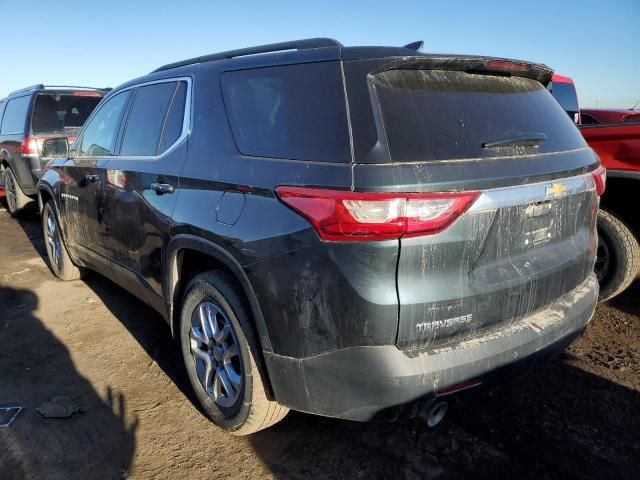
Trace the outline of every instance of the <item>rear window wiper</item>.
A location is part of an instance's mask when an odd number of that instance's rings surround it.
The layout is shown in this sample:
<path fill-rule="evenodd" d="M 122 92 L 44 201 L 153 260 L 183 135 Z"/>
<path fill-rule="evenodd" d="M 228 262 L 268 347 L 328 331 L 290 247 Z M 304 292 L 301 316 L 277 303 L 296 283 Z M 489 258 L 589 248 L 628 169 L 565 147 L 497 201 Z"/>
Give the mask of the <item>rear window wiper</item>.
<path fill-rule="evenodd" d="M 486 149 L 490 148 L 494 148 L 516 146 L 526 146 L 537 147 L 547 139 L 546 135 L 542 133 L 527 133 L 516 136 L 500 139 L 489 142 L 482 143 L 482 147 Z"/>

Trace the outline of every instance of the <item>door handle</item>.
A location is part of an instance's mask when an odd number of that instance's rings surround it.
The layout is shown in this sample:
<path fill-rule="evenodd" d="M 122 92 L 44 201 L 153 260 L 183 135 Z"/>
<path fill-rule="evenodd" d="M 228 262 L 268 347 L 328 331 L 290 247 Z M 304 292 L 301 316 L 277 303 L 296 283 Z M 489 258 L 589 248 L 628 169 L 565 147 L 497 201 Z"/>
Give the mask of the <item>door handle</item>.
<path fill-rule="evenodd" d="M 94 183 L 99 181 L 99 175 L 94 174 L 90 174 L 85 176 L 85 180 L 89 183 Z"/>
<path fill-rule="evenodd" d="M 170 193 L 174 193 L 174 186 L 169 184 L 164 183 L 160 183 L 154 182 L 155 183 L 151 183 L 150 188 L 156 192 L 159 195 Z"/>

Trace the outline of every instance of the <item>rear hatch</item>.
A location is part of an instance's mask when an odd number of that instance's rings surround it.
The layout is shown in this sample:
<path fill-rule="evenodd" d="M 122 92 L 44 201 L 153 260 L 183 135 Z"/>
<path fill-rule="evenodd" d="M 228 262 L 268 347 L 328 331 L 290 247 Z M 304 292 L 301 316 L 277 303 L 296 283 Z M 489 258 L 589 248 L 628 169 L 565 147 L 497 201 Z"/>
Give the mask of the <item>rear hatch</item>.
<path fill-rule="evenodd" d="M 399 308 L 398 347 L 408 350 L 442 345 L 504 326 L 553 303 L 557 298 L 581 284 L 592 271 L 595 252 L 595 215 L 598 203 L 592 171 L 597 165 L 597 158 L 585 143 L 575 125 L 545 88 L 552 74 L 547 68 L 526 63 L 471 57 L 420 57 L 412 58 L 344 62 L 354 144 L 354 190 L 359 191 L 417 192 L 478 192 L 477 198 L 448 228 L 431 234 L 401 238 L 397 277 Z"/>
<path fill-rule="evenodd" d="M 69 146 L 75 139 L 77 133 L 102 98 L 105 93 L 97 91 L 81 91 L 44 91 L 36 94 L 33 106 L 31 121 L 31 133 L 32 143 L 43 163 L 54 157 L 67 156 Z"/>

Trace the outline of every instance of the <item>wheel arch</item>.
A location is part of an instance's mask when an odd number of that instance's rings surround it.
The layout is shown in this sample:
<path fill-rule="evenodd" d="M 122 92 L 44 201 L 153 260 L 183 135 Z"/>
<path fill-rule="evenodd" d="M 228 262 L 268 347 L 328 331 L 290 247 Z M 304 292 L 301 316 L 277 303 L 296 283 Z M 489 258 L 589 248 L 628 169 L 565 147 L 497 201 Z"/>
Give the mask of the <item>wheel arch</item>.
<path fill-rule="evenodd" d="M 14 159 L 10 151 L 5 148 L 0 148 L 0 164 L 5 168 L 11 168 L 15 176 L 16 168 Z"/>
<path fill-rule="evenodd" d="M 633 200 L 639 196 L 638 191 L 640 188 L 640 172 L 628 172 L 609 170 L 607 173 L 607 181 L 606 190 L 601 199 L 600 207 L 613 213 L 624 223 L 629 227 L 637 238 L 640 236 L 640 220 L 637 214 L 637 201 Z"/>
<path fill-rule="evenodd" d="M 11 156 L 9 151 L 5 148 L 0 148 L 0 164 L 7 165 L 5 166 L 9 166 L 11 165 L 10 160 Z"/>
<path fill-rule="evenodd" d="M 255 293 L 246 274 L 239 263 L 228 251 L 211 241 L 189 234 L 179 234 L 172 237 L 168 244 L 165 255 L 164 290 L 165 298 L 169 305 L 169 312 L 168 319 L 173 337 L 177 337 L 179 331 L 180 309 L 181 297 L 187 284 L 195 274 L 215 268 L 221 269 L 231 276 L 241 287 L 249 306 L 252 316 L 252 324 L 259 339 L 258 366 L 265 382 L 264 386 L 268 396 L 273 399 L 273 393 L 263 352 L 271 352 L 272 348 L 265 321 Z M 198 259 L 205 261 L 198 264 L 198 271 L 184 272 L 185 258 L 191 255 L 204 256 Z"/>
<path fill-rule="evenodd" d="M 3 149 L 0 149 L 0 170 L 2 174 L 5 169 L 9 168 L 13 169 L 12 163 L 10 163 L 9 158 L 9 153 L 5 148 L 1 148 Z M 4 178 L 0 178 L 0 181 L 2 181 L 4 187 Z"/>
<path fill-rule="evenodd" d="M 165 254 L 165 299 L 176 307 L 179 302 L 179 296 L 186 285 L 181 285 L 180 277 L 183 264 L 184 254 L 190 252 L 195 252 L 208 257 L 221 266 L 236 280 L 242 289 L 249 304 L 253 317 L 262 348 L 267 351 L 272 351 L 271 344 L 263 315 L 256 296 L 248 278 L 240 264 L 229 252 L 218 245 L 208 240 L 188 234 L 179 234 L 171 238 Z M 171 327 L 175 337 L 178 318 L 176 314 L 172 312 L 171 319 Z"/>
<path fill-rule="evenodd" d="M 44 206 L 47 201 L 52 200 L 57 209 L 59 208 L 56 201 L 56 197 L 53 190 L 49 185 L 45 184 L 39 184 L 37 192 L 37 199 L 39 212 L 42 213 Z"/>

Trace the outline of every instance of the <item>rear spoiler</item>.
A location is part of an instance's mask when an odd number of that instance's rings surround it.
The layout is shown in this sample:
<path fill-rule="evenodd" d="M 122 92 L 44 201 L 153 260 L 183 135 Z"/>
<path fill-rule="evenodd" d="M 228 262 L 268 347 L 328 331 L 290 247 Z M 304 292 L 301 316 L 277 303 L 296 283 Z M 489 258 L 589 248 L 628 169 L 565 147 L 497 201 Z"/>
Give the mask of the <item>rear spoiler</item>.
<path fill-rule="evenodd" d="M 392 61 L 369 73 L 375 75 L 389 70 L 404 69 L 418 69 L 441 70 L 463 71 L 471 73 L 491 73 L 529 78 L 536 80 L 546 87 L 551 80 L 554 71 L 545 65 L 509 59 L 489 57 L 436 55 L 405 57 Z"/>

